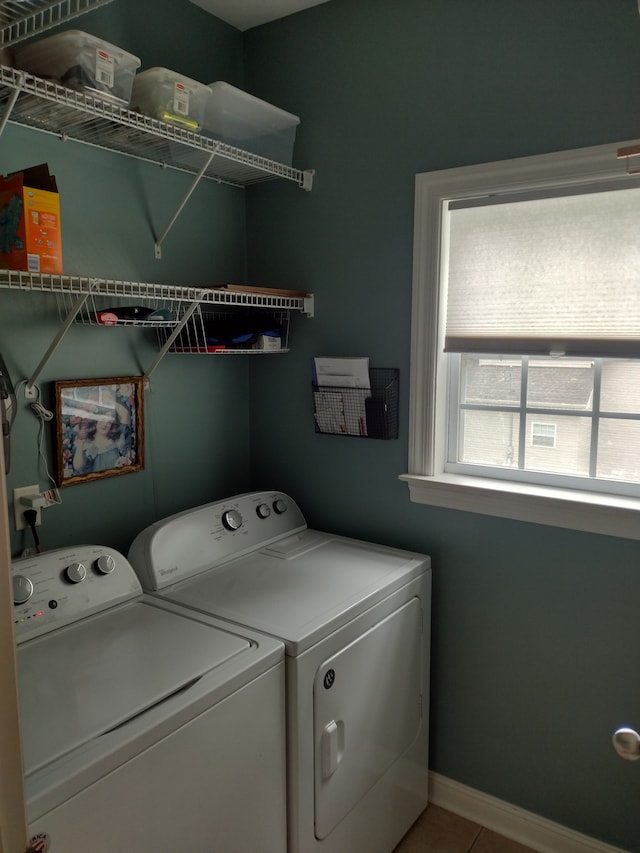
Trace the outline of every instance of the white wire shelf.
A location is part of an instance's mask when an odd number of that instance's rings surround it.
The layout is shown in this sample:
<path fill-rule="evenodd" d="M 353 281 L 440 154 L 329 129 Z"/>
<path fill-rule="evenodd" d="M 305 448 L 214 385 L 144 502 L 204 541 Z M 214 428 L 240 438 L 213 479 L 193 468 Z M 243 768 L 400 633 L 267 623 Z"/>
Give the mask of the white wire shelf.
<path fill-rule="evenodd" d="M 174 285 L 154 284 L 111 279 L 65 275 L 41 274 L 7 270 L 0 270 L 0 289 L 20 290 L 25 291 L 83 296 L 136 299 L 149 298 L 159 300 L 171 299 L 191 302 L 206 298 L 207 289 Z"/>
<path fill-rule="evenodd" d="M 280 178 L 291 181 L 308 192 L 312 187 L 314 170 L 302 171 L 129 110 L 112 101 L 82 94 L 52 81 L 0 64 L 0 136 L 8 122 L 77 142 L 194 175 L 193 184 L 155 246 L 156 258 L 161 257 L 161 244 L 198 182 L 203 178 L 238 187 Z M 235 345 L 221 351 L 225 354 L 257 354 L 288 352 L 289 315 L 291 310 L 314 316 L 313 294 L 289 296 L 279 293 L 240 292 L 233 290 L 135 282 L 79 276 L 38 274 L 0 269 L 0 289 L 55 294 L 61 321 L 60 329 L 25 386 L 25 395 L 31 398 L 35 382 L 73 323 L 108 326 L 155 327 L 161 350 L 143 378 L 147 386 L 152 372 L 167 352 L 211 352 L 206 336 L 207 326 L 224 309 L 229 317 L 239 308 L 269 311 L 282 330 L 279 348 L 244 349 Z M 0 0 L 0 62 L 10 60 L 10 46 L 107 4 L 113 0 Z M 121 313 L 124 307 L 150 310 L 150 319 Z M 104 312 L 112 313 L 106 322 Z"/>
<path fill-rule="evenodd" d="M 0 269 L 0 289 L 16 290 L 56 294 L 66 296 L 87 296 L 94 300 L 104 297 L 115 305 L 131 304 L 132 299 L 160 308 L 166 307 L 164 303 L 171 302 L 200 303 L 213 306 L 235 306 L 247 308 L 261 308 L 277 310 L 294 310 L 313 317 L 313 295 L 295 296 L 264 294 L 212 288 L 137 282 L 122 280 L 65 275 L 40 274 Z M 110 306 L 105 303 L 102 310 Z"/>
<path fill-rule="evenodd" d="M 62 341 L 72 324 L 79 323 L 104 327 L 123 326 L 155 328 L 161 350 L 145 374 L 145 386 L 149 383 L 151 375 L 167 352 L 234 355 L 241 354 L 263 355 L 287 352 L 290 311 L 297 311 L 311 318 L 314 314 L 314 294 L 288 295 L 281 293 L 257 293 L 254 288 L 249 292 L 226 289 L 192 287 L 65 275 L 56 275 L 0 270 L 0 289 L 50 294 L 56 297 L 61 325 L 53 341 L 26 383 L 25 395 L 30 392 L 47 363 Z M 244 313 L 239 309 L 249 309 L 249 313 L 268 312 L 282 330 L 279 348 L 245 348 L 235 345 L 219 350 L 211 347 L 207 323 L 236 311 L 236 317 Z M 158 320 L 118 318 L 116 322 L 105 322 L 102 312 L 116 313 L 123 306 L 148 308 L 166 313 L 167 318 Z"/>
<path fill-rule="evenodd" d="M 54 0 L 4 0 L 0 5 L 0 47 L 7 47 L 46 30 L 112 2 L 112 0 Z"/>
<path fill-rule="evenodd" d="M 177 335 L 172 335 L 169 341 L 169 332 L 162 328 L 158 329 L 158 339 L 161 346 L 168 341 L 168 352 L 174 354 L 212 354 L 217 356 L 238 355 L 255 355 L 276 354 L 288 352 L 288 344 L 290 313 L 288 310 L 271 310 L 259 309 L 251 311 L 214 308 L 209 305 L 199 304 Z"/>
<path fill-rule="evenodd" d="M 275 179 L 288 179 L 307 191 L 312 188 L 313 170 L 303 171 L 242 150 L 213 139 L 129 110 L 108 100 L 82 94 L 56 83 L 6 66 L 0 66 L 0 109 L 4 110 L 4 120 L 54 135 L 64 140 L 71 140 L 191 174 L 197 175 L 210 157 L 210 162 L 200 177 L 239 187 Z"/>
<path fill-rule="evenodd" d="M 95 325 L 107 328 L 115 326 L 121 327 L 160 328 L 170 329 L 178 325 L 191 302 L 167 298 L 137 297 L 133 300 L 124 296 L 113 297 L 91 294 L 80 306 L 76 312 L 74 320 L 75 324 Z M 60 321 L 64 321 L 76 307 L 77 295 L 67 292 L 57 292 L 56 299 Z"/>

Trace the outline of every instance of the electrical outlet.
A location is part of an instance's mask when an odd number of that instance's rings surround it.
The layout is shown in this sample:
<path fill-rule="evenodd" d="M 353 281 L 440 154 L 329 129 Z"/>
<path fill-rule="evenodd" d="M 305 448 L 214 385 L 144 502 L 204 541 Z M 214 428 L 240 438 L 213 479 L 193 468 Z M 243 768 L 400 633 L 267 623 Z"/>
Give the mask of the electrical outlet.
<path fill-rule="evenodd" d="M 40 492 L 39 485 L 35 485 L 18 488 L 13 489 L 14 516 L 15 524 L 15 529 L 18 531 L 24 529 L 28 526 L 23 514 L 25 510 L 31 508 L 22 502 L 21 498 L 27 496 L 39 496 Z M 41 525 L 41 508 L 36 508 L 36 526 Z"/>

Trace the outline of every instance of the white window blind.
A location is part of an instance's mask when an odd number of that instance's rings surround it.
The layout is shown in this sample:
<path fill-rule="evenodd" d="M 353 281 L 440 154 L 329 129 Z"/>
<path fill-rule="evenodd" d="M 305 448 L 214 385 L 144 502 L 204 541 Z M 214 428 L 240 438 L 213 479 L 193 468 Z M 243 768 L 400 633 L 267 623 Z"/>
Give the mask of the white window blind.
<path fill-rule="evenodd" d="M 612 357 L 640 357 L 640 186 L 517 200 L 489 200 L 449 203 L 449 257 L 445 349 L 452 352 L 507 353 L 538 355 L 559 354 Z"/>

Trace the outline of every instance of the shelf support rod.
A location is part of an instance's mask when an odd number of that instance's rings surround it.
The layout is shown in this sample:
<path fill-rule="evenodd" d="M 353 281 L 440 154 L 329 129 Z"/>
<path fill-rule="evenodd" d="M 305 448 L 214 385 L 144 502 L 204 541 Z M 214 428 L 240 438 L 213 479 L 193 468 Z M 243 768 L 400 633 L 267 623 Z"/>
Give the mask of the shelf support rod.
<path fill-rule="evenodd" d="M 161 245 L 171 229 L 191 196 L 208 168 L 220 144 L 219 141 L 204 163 L 195 177 L 185 196 L 167 225 L 160 237 L 156 239 L 155 246 L 155 259 L 161 259 Z"/>
<path fill-rule="evenodd" d="M 77 315 L 89 298 L 91 291 L 81 295 L 72 308 L 65 321 L 59 330 L 54 339 L 26 384 L 25 391 L 25 397 L 29 398 L 33 397 L 33 389 L 40 374 L 55 351 L 60 344 Z M 95 285 L 96 280 L 90 280 L 90 289 Z"/>
<path fill-rule="evenodd" d="M 0 118 L 0 136 L 1 136 L 11 115 L 16 102 L 23 88 L 25 77 L 23 71 L 19 75 L 19 82 L 17 87 L 12 92 L 7 102 L 5 110 L 1 120 Z"/>
<path fill-rule="evenodd" d="M 151 374 L 153 373 L 168 350 L 193 314 L 200 303 L 198 300 L 192 302 L 179 323 L 175 327 L 165 343 L 144 375 L 143 382 L 143 386 L 146 391 L 149 387 Z"/>

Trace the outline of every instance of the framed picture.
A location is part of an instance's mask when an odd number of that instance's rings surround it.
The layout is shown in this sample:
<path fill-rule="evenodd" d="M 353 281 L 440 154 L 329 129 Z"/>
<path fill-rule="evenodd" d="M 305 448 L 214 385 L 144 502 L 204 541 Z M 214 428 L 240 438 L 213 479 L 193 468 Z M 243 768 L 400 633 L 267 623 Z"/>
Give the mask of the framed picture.
<path fill-rule="evenodd" d="M 143 470 L 144 433 L 142 377 L 114 378 L 54 382 L 56 430 L 56 478 L 58 487 Z"/>

